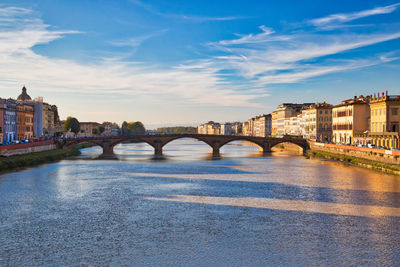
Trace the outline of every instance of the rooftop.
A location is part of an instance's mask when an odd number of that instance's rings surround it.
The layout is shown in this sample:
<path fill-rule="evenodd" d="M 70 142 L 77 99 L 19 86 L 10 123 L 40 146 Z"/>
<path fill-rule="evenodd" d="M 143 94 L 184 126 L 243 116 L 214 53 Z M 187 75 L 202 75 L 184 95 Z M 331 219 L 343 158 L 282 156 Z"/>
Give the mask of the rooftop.
<path fill-rule="evenodd" d="M 18 96 L 17 100 L 22 101 L 30 101 L 32 100 L 30 96 L 27 94 L 27 90 L 25 86 L 23 86 L 22 91 L 22 93 Z"/>

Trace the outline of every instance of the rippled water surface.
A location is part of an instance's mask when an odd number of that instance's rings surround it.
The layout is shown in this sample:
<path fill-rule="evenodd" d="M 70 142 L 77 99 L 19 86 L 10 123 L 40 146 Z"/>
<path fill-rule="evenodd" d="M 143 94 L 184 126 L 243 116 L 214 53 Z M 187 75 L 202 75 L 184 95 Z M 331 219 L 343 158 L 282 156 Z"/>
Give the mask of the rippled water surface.
<path fill-rule="evenodd" d="M 164 148 L 166 160 L 152 160 L 152 147 L 144 144 L 122 144 L 115 148 L 117 159 L 101 160 L 96 158 L 102 150 L 97 147 L 85 149 L 80 159 L 63 161 L 0 176 L 0 266 L 240 266 L 267 266 L 271 265 L 296 266 L 328 266 L 337 265 L 400 266 L 400 178 L 363 169 L 348 167 L 332 162 L 306 159 L 301 156 L 277 152 L 265 156 L 259 155 L 257 147 L 238 142 L 223 146 L 221 160 L 210 160 L 210 147 L 188 138 L 172 142 Z"/>

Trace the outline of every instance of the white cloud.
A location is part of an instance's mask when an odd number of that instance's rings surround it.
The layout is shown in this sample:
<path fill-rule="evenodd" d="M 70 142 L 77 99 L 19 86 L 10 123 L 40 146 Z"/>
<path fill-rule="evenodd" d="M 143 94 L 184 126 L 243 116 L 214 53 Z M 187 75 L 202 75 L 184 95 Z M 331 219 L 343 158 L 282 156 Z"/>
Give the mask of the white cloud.
<path fill-rule="evenodd" d="M 295 83 L 326 74 L 366 67 L 399 59 L 395 54 L 373 55 L 349 61 L 340 53 L 400 38 L 400 32 L 379 32 L 364 34 L 349 31 L 335 34 L 320 34 L 313 31 L 309 32 L 305 30 L 280 34 L 262 24 L 259 28 L 262 32 L 240 35 L 234 40 L 222 40 L 208 45 L 222 51 L 216 56 L 187 62 L 166 68 L 147 66 L 138 62 L 131 62 L 116 58 L 105 58 L 96 64 L 76 62 L 72 60 L 50 58 L 34 52 L 32 48 L 39 44 L 48 44 L 57 39 L 64 38 L 66 34 L 76 34 L 78 31 L 54 31 L 28 9 L 8 8 L 0 6 L 0 89 L 8 87 L 13 80 L 21 84 L 28 83 L 32 86 L 49 92 L 82 93 L 92 95 L 100 95 L 119 96 L 121 101 L 136 98 L 145 98 L 150 101 L 159 102 L 167 98 L 175 99 L 175 103 L 184 102 L 205 105 L 255 107 L 258 99 L 266 95 L 266 87 L 271 84 Z M 145 40 L 164 33 L 164 31 L 127 39 L 113 41 L 112 45 L 136 48 Z M 335 62 L 326 58 L 331 55 L 337 55 Z"/>
<path fill-rule="evenodd" d="M 112 41 L 109 43 L 115 46 L 137 48 L 138 47 L 145 41 L 151 38 L 165 34 L 168 30 L 164 29 L 166 30 L 162 30 L 151 33 L 138 36 L 125 39 L 116 41 Z"/>
<path fill-rule="evenodd" d="M 245 19 L 249 17 L 237 16 L 224 16 L 216 17 L 204 16 L 173 14 L 175 13 L 167 13 L 161 12 L 152 6 L 143 2 L 139 0 L 130 0 L 131 3 L 142 8 L 147 11 L 153 14 L 164 18 L 171 19 L 175 19 L 182 20 L 195 23 L 201 23 L 215 21 L 230 21 L 234 20 Z"/>
<path fill-rule="evenodd" d="M 351 13 L 335 14 L 329 15 L 329 16 L 316 19 L 313 19 L 309 21 L 312 24 L 316 26 L 322 26 L 333 23 L 343 23 L 370 16 L 384 14 L 388 14 L 394 12 L 400 5 L 400 3 L 396 3 L 398 4 L 395 4 L 383 7 L 377 7 L 372 9 L 360 11 Z"/>
<path fill-rule="evenodd" d="M 271 37 L 270 34 L 246 35 L 235 40 L 221 41 L 209 45 L 222 51 L 227 55 L 215 57 L 217 66 L 228 68 L 234 70 L 239 74 L 263 85 L 277 83 L 291 83 L 308 78 L 342 70 L 341 64 L 335 67 L 332 62 L 327 62 L 326 56 L 337 55 L 355 49 L 372 45 L 400 38 L 400 31 L 394 32 L 363 34 L 354 33 L 320 34 L 317 32 L 308 32 L 301 31 L 283 35 L 275 34 Z M 360 67 L 364 66 L 365 57 L 359 60 L 361 62 Z M 376 56 L 370 56 L 375 62 Z M 395 58 L 386 58 L 386 60 L 395 60 Z M 387 62 L 387 61 L 381 59 L 380 63 Z M 278 74 L 283 71 L 287 72 L 284 74 Z M 237 44 L 237 46 L 232 46 L 232 44 Z"/>
<path fill-rule="evenodd" d="M 66 59 L 54 59 L 36 53 L 31 49 L 36 45 L 49 43 L 57 39 L 63 38 L 67 34 L 79 33 L 75 31 L 54 31 L 35 16 L 29 17 L 32 13 L 25 9 L 3 8 L 0 11 L 0 19 L 9 18 L 20 22 L 17 28 L 12 26 L 12 21 L 8 27 L 0 27 L 0 56 L 1 60 L 0 69 L 1 76 L 0 88 L 8 86 L 10 80 L 17 81 L 21 84 L 28 82 L 32 86 L 39 88 L 43 91 L 72 93 L 121 95 L 128 96 L 144 96 L 156 100 L 165 96 L 175 96 L 175 98 L 195 103 L 206 104 L 216 104 L 220 106 L 256 106 L 252 101 L 257 98 L 257 94 L 244 94 L 236 91 L 216 73 L 218 69 L 208 68 L 195 64 L 183 64 L 179 66 L 162 69 L 150 66 L 145 66 L 137 62 L 129 62 L 115 58 L 107 58 L 96 64 L 80 63 Z M 138 38 L 117 42 L 113 45 L 125 45 L 138 46 L 144 39 L 152 38 L 153 34 Z M 28 16 L 29 23 L 25 23 L 16 17 L 24 15 Z M 10 16 L 10 9 L 15 16 Z"/>

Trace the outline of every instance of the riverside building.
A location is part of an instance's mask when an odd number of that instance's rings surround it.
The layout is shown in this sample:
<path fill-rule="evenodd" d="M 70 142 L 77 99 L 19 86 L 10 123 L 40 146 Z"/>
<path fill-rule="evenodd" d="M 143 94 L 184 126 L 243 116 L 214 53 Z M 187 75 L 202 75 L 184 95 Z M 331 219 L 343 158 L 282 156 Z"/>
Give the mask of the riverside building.
<path fill-rule="evenodd" d="M 2 142 L 3 144 L 12 142 L 17 139 L 17 106 L 15 102 L 15 100 L 9 99 L 8 100 L 4 99 L 0 99 L 0 108 L 2 111 L 3 116 L 2 119 Z"/>
<path fill-rule="evenodd" d="M 100 126 L 100 124 L 96 122 L 80 122 L 80 130 L 78 134 L 79 137 L 90 137 L 94 136 L 94 128 L 98 126 Z"/>
<path fill-rule="evenodd" d="M 18 104 L 17 107 L 17 136 L 18 140 L 23 140 L 32 138 L 34 134 L 34 109 L 31 105 L 25 104 Z"/>
<path fill-rule="evenodd" d="M 302 111 L 302 116 L 305 118 L 304 133 L 303 137 L 308 140 L 323 142 L 330 142 L 332 139 L 332 105 L 325 103 L 321 103 L 314 105 L 312 105 Z"/>
<path fill-rule="evenodd" d="M 49 137 L 50 137 L 54 136 L 55 132 L 55 118 L 54 112 L 51 105 L 47 103 L 43 103 L 42 122 L 43 120 L 43 135 Z"/>
<path fill-rule="evenodd" d="M 372 95 L 371 94 L 369 103 L 370 109 L 370 131 L 368 132 L 357 135 L 357 140 L 359 143 L 366 144 L 370 143 L 378 147 L 382 147 L 390 149 L 393 148 L 399 148 L 399 137 L 400 129 L 399 125 L 400 121 L 400 95 L 388 95 L 388 91 Z"/>
<path fill-rule="evenodd" d="M 271 135 L 274 136 L 281 137 L 286 134 L 289 134 L 290 130 L 290 117 L 294 117 L 300 114 L 302 110 L 303 109 L 309 106 L 315 104 L 313 103 L 306 103 L 300 104 L 288 103 L 284 103 L 279 105 L 277 109 L 273 112 L 271 114 Z"/>
<path fill-rule="evenodd" d="M 233 128 L 233 124 L 231 123 L 224 123 L 220 125 L 219 134 L 224 135 L 234 135 L 235 133 L 234 129 Z"/>
<path fill-rule="evenodd" d="M 271 135 L 271 114 L 266 114 L 268 115 L 261 115 L 253 118 L 249 120 L 249 124 L 251 123 L 250 131 L 252 136 L 265 137 L 266 137 Z"/>
<path fill-rule="evenodd" d="M 356 96 L 352 99 L 345 100 L 340 104 L 332 107 L 332 138 L 334 142 L 341 144 L 354 144 L 354 137 L 360 134 L 364 133 L 369 130 L 370 112 L 369 102 L 370 98 L 369 95 L 365 97 L 361 95 L 362 96 L 356 97 Z"/>
<path fill-rule="evenodd" d="M 200 134 L 213 134 L 211 135 L 219 134 L 219 132 L 220 124 L 213 121 L 210 121 L 206 123 L 198 126 L 197 129 L 197 133 Z"/>
<path fill-rule="evenodd" d="M 32 106 L 34 110 L 33 132 L 34 136 L 38 138 L 43 137 L 43 98 L 41 97 L 35 98 L 35 100 L 31 100 L 33 99 L 27 94 L 27 90 L 25 86 L 23 86 L 21 94 L 17 97 L 17 103 L 20 104 L 26 104 Z"/>

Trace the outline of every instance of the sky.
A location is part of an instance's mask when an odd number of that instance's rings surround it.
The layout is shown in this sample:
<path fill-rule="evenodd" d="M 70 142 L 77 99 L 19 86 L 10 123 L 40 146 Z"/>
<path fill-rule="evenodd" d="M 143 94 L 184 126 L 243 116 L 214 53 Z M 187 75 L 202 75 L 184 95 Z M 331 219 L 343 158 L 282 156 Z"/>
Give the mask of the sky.
<path fill-rule="evenodd" d="M 324 1 L 198 0 L 187 1 L 101 0 L 1 0 L 0 5 L 0 98 L 17 97 L 25 84 L 31 97 L 43 96 L 44 101 L 58 106 L 61 117 L 74 116 L 81 121 L 141 121 L 149 128 L 168 125 L 196 125 L 211 120 L 221 122 L 246 120 L 251 117 L 272 112 L 281 103 L 326 102 L 334 104 L 357 95 L 366 95 L 388 90 L 390 94 L 400 94 L 400 1 Z"/>

